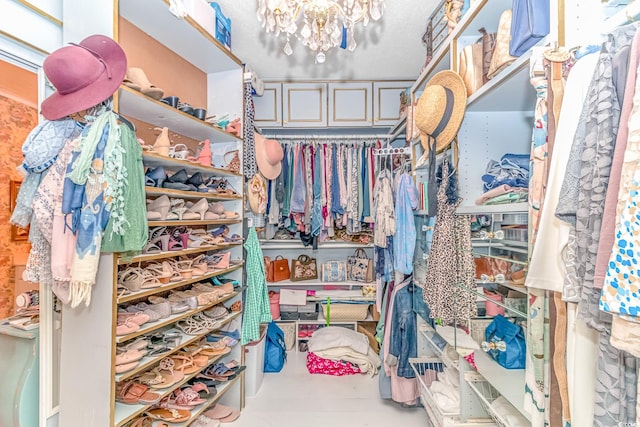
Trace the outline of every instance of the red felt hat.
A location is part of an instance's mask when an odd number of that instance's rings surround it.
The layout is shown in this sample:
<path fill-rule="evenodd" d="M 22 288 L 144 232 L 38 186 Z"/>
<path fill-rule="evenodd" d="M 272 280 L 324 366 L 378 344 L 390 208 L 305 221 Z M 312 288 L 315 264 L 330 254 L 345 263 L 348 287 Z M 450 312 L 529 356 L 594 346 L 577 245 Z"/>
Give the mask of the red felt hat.
<path fill-rule="evenodd" d="M 126 56 L 120 45 L 110 38 L 102 35 L 92 35 L 83 40 L 78 44 L 74 44 L 57 49 L 46 58 L 43 64 L 44 72 L 57 91 L 42 102 L 41 107 L 42 113 L 48 120 L 56 120 L 97 105 L 112 96 L 125 78 L 127 66 Z"/>

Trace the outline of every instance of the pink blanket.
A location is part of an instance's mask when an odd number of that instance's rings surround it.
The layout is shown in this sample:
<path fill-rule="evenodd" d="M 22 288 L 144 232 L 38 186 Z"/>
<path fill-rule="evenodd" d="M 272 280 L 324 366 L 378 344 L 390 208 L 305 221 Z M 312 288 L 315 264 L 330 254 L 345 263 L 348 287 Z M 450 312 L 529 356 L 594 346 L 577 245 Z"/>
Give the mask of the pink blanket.
<path fill-rule="evenodd" d="M 314 374 L 322 374 L 338 376 L 351 375 L 362 373 L 358 367 L 348 362 L 325 359 L 318 356 L 311 352 L 308 352 L 307 357 L 307 363 L 306 363 L 309 373 Z"/>

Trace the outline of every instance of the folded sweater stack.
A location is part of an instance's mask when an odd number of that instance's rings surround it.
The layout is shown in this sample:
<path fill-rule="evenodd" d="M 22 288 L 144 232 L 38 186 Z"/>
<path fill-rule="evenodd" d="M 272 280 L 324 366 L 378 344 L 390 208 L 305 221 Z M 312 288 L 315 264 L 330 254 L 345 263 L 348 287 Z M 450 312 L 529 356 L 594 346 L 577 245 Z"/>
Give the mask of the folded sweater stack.
<path fill-rule="evenodd" d="M 379 357 L 369 345 L 368 338 L 363 334 L 346 328 L 329 326 L 316 331 L 310 339 L 308 345 L 309 352 L 308 357 L 308 368 L 311 373 L 319 373 L 312 367 L 317 365 L 318 358 L 341 362 L 347 362 L 354 365 L 363 373 L 367 373 L 372 376 L 376 374 L 378 369 L 381 365 Z M 325 373 L 333 374 L 330 371 Z"/>

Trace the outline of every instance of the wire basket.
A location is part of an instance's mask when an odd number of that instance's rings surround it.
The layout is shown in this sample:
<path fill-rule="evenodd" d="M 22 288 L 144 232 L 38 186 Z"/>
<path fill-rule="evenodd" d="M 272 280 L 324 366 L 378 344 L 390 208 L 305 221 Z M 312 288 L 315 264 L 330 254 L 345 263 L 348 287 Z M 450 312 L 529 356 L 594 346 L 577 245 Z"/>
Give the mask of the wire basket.
<path fill-rule="evenodd" d="M 478 397 L 484 409 L 491 417 L 498 426 L 503 427 L 510 427 L 506 420 L 499 414 L 497 413 L 491 405 L 497 398 L 501 396 L 499 392 L 483 377 L 478 374 L 468 375 L 465 378 L 468 384 Z"/>
<path fill-rule="evenodd" d="M 410 358 L 409 361 L 415 373 L 420 385 L 420 394 L 422 403 L 428 416 L 434 425 L 443 426 L 445 417 L 457 417 L 460 413 L 452 413 L 443 411 L 437 404 L 434 396 L 431 391 L 430 387 L 432 382 L 437 380 L 437 374 L 443 372 L 445 368 L 445 364 L 438 358 Z"/>

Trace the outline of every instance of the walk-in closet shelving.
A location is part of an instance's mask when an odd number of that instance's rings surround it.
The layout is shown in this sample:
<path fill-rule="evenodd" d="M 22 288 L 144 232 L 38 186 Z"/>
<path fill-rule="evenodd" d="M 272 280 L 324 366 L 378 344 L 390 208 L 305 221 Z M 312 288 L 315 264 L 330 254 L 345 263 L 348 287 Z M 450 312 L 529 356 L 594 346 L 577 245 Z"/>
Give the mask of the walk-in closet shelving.
<path fill-rule="evenodd" d="M 242 280 L 243 256 L 242 241 L 228 244 L 205 245 L 155 253 L 102 254 L 90 306 L 63 311 L 60 411 L 60 426 L 122 427 L 149 408 L 143 405 L 124 405 L 115 401 L 117 381 L 131 379 L 157 365 L 163 358 L 195 345 L 209 333 L 223 327 L 239 328 L 242 312 L 232 312 L 194 335 L 188 335 L 175 328 L 176 322 L 220 304 L 227 306 L 242 299 Z M 194 102 L 186 95 L 181 100 L 206 108 L 208 116 L 227 114 L 231 117 L 243 117 L 243 63 L 190 17 L 179 19 L 169 11 L 170 2 L 163 0 L 114 0 L 111 13 L 88 14 L 78 21 L 84 27 L 74 29 L 81 34 L 85 26 L 110 35 L 123 46 L 130 66 L 141 67 L 155 75 L 153 82 L 164 89 L 165 96 L 191 94 L 202 99 Z M 178 142 L 187 144 L 193 154 L 198 148 L 198 142 L 208 139 L 212 144 L 224 143 L 237 145 L 242 160 L 242 139 L 221 129 L 144 95 L 123 85 L 115 95 L 115 107 L 120 114 L 132 120 L 147 145 L 153 145 L 151 127 L 168 127 L 172 138 L 178 135 Z M 147 199 L 163 196 L 195 202 L 203 197 L 209 202 L 221 201 L 226 211 L 239 212 L 239 217 L 225 220 L 151 221 L 149 227 L 181 227 L 198 228 L 210 231 L 220 226 L 229 227 L 228 233 L 242 235 L 243 208 L 243 180 L 242 169 L 237 173 L 192 162 L 163 156 L 155 152 L 144 151 L 142 160 L 145 167 L 155 168 L 162 166 L 169 175 L 183 168 L 190 175 L 199 172 L 204 176 L 223 178 L 236 193 L 217 194 L 183 191 L 147 186 Z M 116 336 L 116 318 L 120 307 L 154 296 L 165 296 L 169 293 L 215 277 L 223 275 L 240 282 L 234 291 L 191 309 L 142 326 L 138 331 Z M 118 271 L 131 267 L 145 266 L 149 262 L 176 259 L 229 250 L 231 262 L 228 268 L 211 271 L 198 277 L 185 278 L 155 288 L 124 294 L 117 289 Z M 144 357 L 136 367 L 121 374 L 115 374 L 116 343 L 129 343 L 146 333 L 163 331 L 167 328 L 181 334 L 175 345 L 166 353 Z M 192 411 L 191 419 L 179 425 L 188 426 L 204 411 L 219 400 L 238 408 L 244 404 L 243 388 L 244 371 L 235 378 L 217 388 L 217 393 Z M 209 358 L 207 364 L 170 387 L 160 390 L 162 397 L 167 396 L 212 364 L 236 359 L 244 364 L 244 351 L 236 344 L 229 354 Z M 183 76 L 182 66 L 198 79 L 182 78 L 176 81 L 175 76 Z M 82 0 L 70 0 L 64 4 L 71 10 L 75 1 L 82 10 Z M 73 34 L 73 24 L 64 27 Z M 145 48 L 136 50 L 143 43 Z"/>
<path fill-rule="evenodd" d="M 527 224 L 526 219 L 529 207 L 527 202 L 492 206 L 476 205 L 476 200 L 484 192 L 482 177 L 490 160 L 498 161 L 506 153 L 529 154 L 536 93 L 530 83 L 529 63 L 533 54 L 529 51 L 520 57 L 490 80 L 468 98 L 465 116 L 457 138 L 459 160 L 457 164 L 458 178 L 458 190 L 462 200 L 457 210 L 457 215 L 490 215 L 496 228 L 501 224 Z M 439 71 L 449 69 L 458 70 L 458 56 L 464 47 L 477 41 L 481 35 L 477 30 L 483 27 L 490 33 L 496 31 L 502 12 L 512 7 L 512 0 L 481 0 L 473 3 L 441 46 L 433 53 L 432 58 L 411 88 L 411 97 L 414 104 L 430 78 Z M 524 370 L 505 370 L 481 350 L 475 350 L 476 362 L 479 358 L 478 369 L 483 378 L 510 402 L 518 401 L 517 409 L 528 417 L 523 408 L 524 396 Z M 465 359 L 459 357 L 461 410 L 456 422 L 492 422 L 491 415 L 483 406 L 480 398 L 465 381 L 464 373 L 473 369 Z M 512 239 L 483 239 L 475 236 L 472 240 L 473 252 L 479 255 L 514 258 L 526 263 L 528 252 L 528 242 Z M 451 363 L 451 356 L 447 357 L 447 352 L 434 348 L 430 327 L 418 315 L 419 335 L 419 356 Z M 502 280 L 498 283 L 488 283 L 490 279 L 478 280 L 477 286 L 491 286 L 526 298 L 527 292 L 525 287 L 508 280 Z M 432 424 L 437 425 L 442 422 L 438 418 L 447 416 L 438 413 L 435 402 L 428 402 L 425 406 Z M 408 143 L 413 148 L 413 167 L 425 152 L 418 137 Z M 499 302 L 504 309 L 507 317 L 525 318 L 527 313 Z M 416 182 L 426 181 L 428 170 L 417 168 L 415 172 Z M 473 294 L 480 299 L 486 299 L 484 294 L 475 287 L 464 290 Z M 552 35 L 537 45 L 544 46 L 550 44 Z M 407 121 L 398 122 L 396 129 L 406 125 Z M 520 219 L 524 218 L 524 222 L 513 222 L 514 218 Z M 453 157 L 451 149 L 445 154 Z M 430 396 L 423 396 L 423 400 L 428 400 Z"/>

